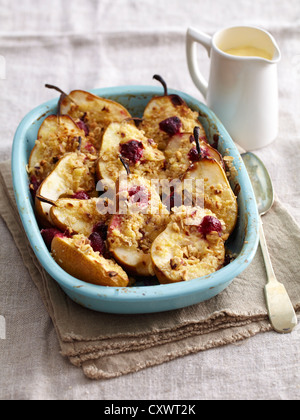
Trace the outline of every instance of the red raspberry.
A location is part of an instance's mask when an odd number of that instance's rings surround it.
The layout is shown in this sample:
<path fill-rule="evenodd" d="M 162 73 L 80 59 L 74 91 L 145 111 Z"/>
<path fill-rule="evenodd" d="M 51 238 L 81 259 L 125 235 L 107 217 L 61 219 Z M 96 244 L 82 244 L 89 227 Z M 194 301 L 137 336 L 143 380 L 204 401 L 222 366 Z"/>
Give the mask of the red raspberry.
<path fill-rule="evenodd" d="M 196 148 L 192 148 L 188 154 L 188 157 L 191 162 L 197 162 L 201 160 L 202 154 L 199 154 L 197 149 Z"/>
<path fill-rule="evenodd" d="M 148 206 L 148 203 L 150 199 L 149 192 L 144 186 L 135 186 L 131 188 L 130 188 L 128 192 L 131 199 L 130 201 L 134 203 L 138 203 L 142 206 Z"/>
<path fill-rule="evenodd" d="M 89 237 L 89 238 L 91 245 L 92 249 L 93 247 L 94 252 L 99 252 L 101 256 L 102 255 L 105 254 L 106 250 L 106 246 L 105 241 L 102 237 L 98 232 L 93 232 Z"/>
<path fill-rule="evenodd" d="M 79 191 L 75 193 L 72 197 L 74 199 L 85 200 L 89 200 L 90 198 L 90 196 L 84 191 Z"/>
<path fill-rule="evenodd" d="M 58 237 L 62 238 L 66 236 L 66 235 L 59 230 L 54 228 L 48 228 L 50 229 L 45 229 L 41 230 L 41 234 L 46 245 L 49 250 L 51 250 L 51 245 L 54 238 L 58 236 Z"/>
<path fill-rule="evenodd" d="M 36 193 L 41 183 L 41 182 L 37 180 L 37 179 L 33 174 L 30 179 L 30 191 L 32 195 L 32 198 L 35 199 Z"/>
<path fill-rule="evenodd" d="M 89 134 L 89 129 L 85 122 L 81 120 L 79 120 L 76 124 L 78 127 L 79 128 L 84 131 L 85 135 L 88 136 Z"/>
<path fill-rule="evenodd" d="M 93 233 L 97 233 L 101 236 L 104 241 L 107 239 L 108 226 L 103 222 L 99 222 L 98 224 L 94 226 L 93 231 Z"/>
<path fill-rule="evenodd" d="M 168 135 L 173 136 L 179 133 L 182 126 L 182 122 L 181 121 L 178 117 L 174 116 L 176 117 L 171 117 L 163 121 L 159 124 L 160 129 L 168 134 Z"/>
<path fill-rule="evenodd" d="M 128 142 L 120 145 L 120 150 L 121 156 L 129 161 L 130 163 L 135 164 L 141 160 L 143 156 L 143 153 L 144 147 L 142 142 L 134 140 L 131 140 Z"/>
<path fill-rule="evenodd" d="M 220 235 L 222 232 L 222 225 L 220 221 L 216 218 L 212 216 L 205 216 L 201 224 L 198 229 L 200 233 L 201 233 L 205 236 L 211 233 L 212 232 L 218 232 Z"/>

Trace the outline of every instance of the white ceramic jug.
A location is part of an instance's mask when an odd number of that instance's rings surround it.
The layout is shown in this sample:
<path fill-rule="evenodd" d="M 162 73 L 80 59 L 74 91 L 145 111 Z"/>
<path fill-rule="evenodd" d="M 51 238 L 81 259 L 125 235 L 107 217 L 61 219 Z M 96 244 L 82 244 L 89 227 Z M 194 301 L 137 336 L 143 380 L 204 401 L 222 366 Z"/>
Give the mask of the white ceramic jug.
<path fill-rule="evenodd" d="M 187 33 L 187 58 L 189 70 L 193 81 L 206 100 L 207 104 L 215 113 L 221 121 L 235 142 L 236 142 L 246 150 L 254 150 L 268 145 L 275 140 L 278 133 L 278 92 L 277 65 L 281 57 L 280 51 L 273 37 L 267 31 L 251 26 L 235 26 L 218 31 L 213 37 L 190 27 Z M 209 82 L 207 82 L 199 69 L 197 61 L 197 42 L 206 48 L 211 60 Z"/>

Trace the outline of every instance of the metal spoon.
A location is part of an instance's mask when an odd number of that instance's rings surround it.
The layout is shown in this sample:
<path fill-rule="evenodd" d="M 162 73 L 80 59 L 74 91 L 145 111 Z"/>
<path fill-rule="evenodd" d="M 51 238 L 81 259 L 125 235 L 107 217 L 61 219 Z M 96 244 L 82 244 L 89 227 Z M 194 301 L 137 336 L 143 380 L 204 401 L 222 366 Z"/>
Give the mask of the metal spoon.
<path fill-rule="evenodd" d="M 277 280 L 273 269 L 267 246 L 265 235 L 263 229 L 263 223 L 260 217 L 260 244 L 264 259 L 268 278 L 268 282 L 264 289 L 270 321 L 275 331 L 285 334 L 290 333 L 297 325 L 297 317 L 290 299 L 284 285 Z M 271 178 L 266 168 L 260 159 L 252 153 L 248 152 L 241 155 L 245 164 L 251 180 L 256 198 L 259 213 L 261 217 L 268 212 L 274 204 L 274 193 Z"/>

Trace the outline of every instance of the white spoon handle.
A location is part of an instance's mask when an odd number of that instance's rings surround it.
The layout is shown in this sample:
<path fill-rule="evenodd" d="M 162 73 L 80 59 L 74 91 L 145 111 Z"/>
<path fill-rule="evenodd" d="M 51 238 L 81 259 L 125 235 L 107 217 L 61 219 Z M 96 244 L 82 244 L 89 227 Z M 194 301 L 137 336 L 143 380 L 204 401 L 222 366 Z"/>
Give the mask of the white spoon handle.
<path fill-rule="evenodd" d="M 265 287 L 265 294 L 267 305 L 270 321 L 275 331 L 286 334 L 291 332 L 298 324 L 297 317 L 293 306 L 284 285 L 277 280 L 273 269 L 263 229 L 263 225 L 261 220 L 260 227 L 260 243 L 265 263 L 268 279 L 268 283 Z"/>
<path fill-rule="evenodd" d="M 261 217 L 260 219 L 260 228 L 259 232 L 260 238 L 260 244 L 263 255 L 264 260 L 268 278 L 268 283 L 272 283 L 278 282 L 275 275 L 270 256 L 263 228 L 263 223 Z"/>

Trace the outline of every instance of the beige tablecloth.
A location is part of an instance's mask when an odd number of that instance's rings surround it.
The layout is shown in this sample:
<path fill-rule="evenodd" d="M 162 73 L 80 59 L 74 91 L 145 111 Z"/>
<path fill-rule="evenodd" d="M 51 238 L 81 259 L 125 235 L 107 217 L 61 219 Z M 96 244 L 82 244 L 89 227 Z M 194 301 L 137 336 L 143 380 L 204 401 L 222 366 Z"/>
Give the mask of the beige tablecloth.
<path fill-rule="evenodd" d="M 278 197 L 299 225 L 300 221 L 299 186 L 298 182 L 300 142 L 299 102 L 300 88 L 300 5 L 298 0 L 284 2 L 273 0 L 254 2 L 243 0 L 232 2 L 217 0 L 194 1 L 165 0 L 155 3 L 149 0 L 77 1 L 57 0 L 52 2 L 51 8 L 41 1 L 2 0 L 0 7 L 0 53 L 3 79 L 3 63 L 6 63 L 6 78 L 0 81 L 0 125 L 1 129 L 0 160 L 9 159 L 15 130 L 22 117 L 32 108 L 53 97 L 53 92 L 44 89 L 44 83 L 56 84 L 66 91 L 76 88 L 86 89 L 125 84 L 151 84 L 153 74 L 158 73 L 164 76 L 170 86 L 187 92 L 203 100 L 195 88 L 188 73 L 185 58 L 185 34 L 187 26 L 195 26 L 211 34 L 221 27 L 243 23 L 259 25 L 273 33 L 284 55 L 279 68 L 280 104 L 280 132 L 275 144 L 256 152 L 265 162 L 271 174 Z M 9 231 L 0 218 L 1 247 L 0 256 L 0 399 L 265 399 L 299 399 L 300 393 L 300 333 L 298 329 L 286 337 L 269 331 L 236 344 L 200 352 L 127 375 L 103 381 L 91 381 L 59 353 L 60 348 L 56 332 L 38 291 L 32 281 Z M 204 72 L 208 73 L 208 60 L 205 53 L 201 51 L 199 60 Z M 284 272 L 284 261 L 279 271 Z"/>

